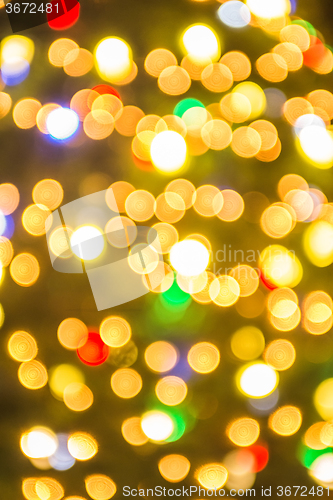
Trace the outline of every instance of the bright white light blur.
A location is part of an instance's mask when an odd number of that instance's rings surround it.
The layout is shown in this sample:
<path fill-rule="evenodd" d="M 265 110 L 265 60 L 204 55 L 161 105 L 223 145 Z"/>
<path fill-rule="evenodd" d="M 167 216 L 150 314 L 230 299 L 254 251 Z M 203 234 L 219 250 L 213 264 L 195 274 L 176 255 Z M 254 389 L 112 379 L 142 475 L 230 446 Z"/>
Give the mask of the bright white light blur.
<path fill-rule="evenodd" d="M 268 19 L 281 17 L 290 12 L 290 4 L 289 0 L 246 0 L 246 3 L 252 14 L 260 18 Z"/>
<path fill-rule="evenodd" d="M 95 54 L 97 69 L 103 78 L 111 82 L 115 82 L 124 79 L 130 73 L 132 66 L 132 57 L 130 48 L 125 41 L 115 37 L 108 37 L 98 43 L 95 50 Z"/>
<path fill-rule="evenodd" d="M 311 126 L 317 126 L 326 129 L 326 127 L 325 123 L 322 118 L 314 114 L 307 114 L 300 116 L 296 121 L 294 125 L 295 134 L 299 136 L 300 132 L 305 128 Z"/>
<path fill-rule="evenodd" d="M 9 63 L 12 62 L 23 59 L 29 63 L 31 63 L 34 53 L 34 42 L 30 39 L 26 37 L 19 35 L 13 35 L 3 39 L 1 42 L 1 65 L 5 62 Z"/>
<path fill-rule="evenodd" d="M 1 237 L 4 233 L 6 228 L 6 219 L 4 214 L 0 210 L 0 235 Z"/>
<path fill-rule="evenodd" d="M 308 227 L 304 235 L 304 249 L 306 254 L 311 262 L 320 267 L 325 267 L 331 264 L 333 259 L 333 226 L 329 223 L 325 221 L 316 221 Z"/>
<path fill-rule="evenodd" d="M 158 411 L 150 411 L 143 415 L 141 422 L 141 427 L 145 435 L 150 439 L 154 441 L 163 441 L 167 439 L 173 433 L 174 427 L 172 419 L 166 414 L 162 412 Z"/>
<path fill-rule="evenodd" d="M 204 272 L 209 262 L 209 253 L 207 249 L 203 244 L 195 240 L 187 239 L 173 245 L 170 252 L 170 262 L 174 269 L 182 276 L 197 276 Z"/>
<path fill-rule="evenodd" d="M 92 226 L 83 226 L 76 230 L 71 237 L 70 242 L 71 248 L 74 254 L 81 259 L 86 260 L 92 260 L 98 257 L 102 252 L 104 248 L 105 243 L 102 231 Z"/>
<path fill-rule="evenodd" d="M 318 480 L 327 483 L 333 482 L 333 453 L 328 453 L 318 457 L 311 466 L 310 472 L 313 477 Z"/>
<path fill-rule="evenodd" d="M 22 435 L 20 443 L 21 449 L 24 454 L 30 458 L 36 459 L 49 457 L 54 454 L 57 449 L 58 445 L 58 440 L 55 434 L 51 430 L 47 428 L 39 427 L 32 430 Z"/>
<path fill-rule="evenodd" d="M 303 151 L 308 158 L 319 165 L 329 165 L 330 167 L 333 160 L 333 138 L 331 133 L 322 127 L 316 125 L 312 125 L 304 128 L 299 135 L 300 144 Z"/>
<path fill-rule="evenodd" d="M 60 470 L 61 471 L 70 469 L 74 465 L 76 461 L 69 452 L 67 444 L 69 435 L 65 434 L 57 434 L 58 446 L 54 454 L 51 455 L 48 460 L 50 465 L 56 470 Z"/>
<path fill-rule="evenodd" d="M 70 137 L 75 133 L 78 128 L 79 124 L 79 118 L 76 112 L 68 108 L 64 108 L 60 107 L 50 112 L 46 120 L 46 126 L 49 134 L 54 138 L 58 140 L 64 140 Z"/>
<path fill-rule="evenodd" d="M 189 27 L 185 32 L 183 36 L 183 43 L 188 54 L 194 61 L 213 61 L 217 60 L 220 54 L 219 43 L 215 34 L 209 27 L 197 24 Z"/>
<path fill-rule="evenodd" d="M 250 23 L 251 19 L 251 14 L 249 8 L 242 2 L 238 0 L 231 0 L 221 5 L 217 13 L 221 21 L 226 25 L 233 28 L 241 28 L 246 26 Z"/>
<path fill-rule="evenodd" d="M 261 398 L 267 396 L 274 391 L 277 385 L 278 381 L 278 375 L 274 369 L 264 363 L 256 363 L 249 366 L 243 371 L 241 371 L 241 375 L 239 380 L 239 384 L 241 389 L 243 393 L 250 397 L 257 398 Z"/>
<path fill-rule="evenodd" d="M 186 160 L 186 153 L 187 149 L 185 140 L 180 134 L 174 131 L 163 131 L 155 136 L 152 142 L 150 151 L 152 162 L 157 169 L 163 172 L 169 173 L 174 172 L 182 168 Z"/>

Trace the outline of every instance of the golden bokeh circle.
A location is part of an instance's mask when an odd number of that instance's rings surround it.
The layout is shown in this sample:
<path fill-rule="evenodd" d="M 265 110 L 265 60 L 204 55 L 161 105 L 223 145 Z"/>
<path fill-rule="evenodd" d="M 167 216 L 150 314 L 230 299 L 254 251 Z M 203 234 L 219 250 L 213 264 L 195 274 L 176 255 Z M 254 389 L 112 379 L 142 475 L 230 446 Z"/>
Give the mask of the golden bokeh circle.
<path fill-rule="evenodd" d="M 209 293 L 212 300 L 215 304 L 221 307 L 229 307 L 236 303 L 240 296 L 240 287 L 237 281 L 232 276 L 222 275 L 215 278 L 212 282 L 209 289 Z"/>
<path fill-rule="evenodd" d="M 296 352 L 294 347 L 292 343 L 286 340 L 280 339 L 271 342 L 267 347 L 264 353 L 264 358 L 267 364 L 271 366 L 275 369 L 279 371 L 287 370 L 294 364 L 296 356 Z"/>
<path fill-rule="evenodd" d="M 179 239 L 179 235 L 177 229 L 171 224 L 163 222 L 152 225 L 152 232 L 148 234 L 148 243 L 159 253 L 165 254 L 169 253 L 173 245 L 177 243 Z M 155 238 L 155 230 L 157 233 L 157 238 Z"/>
<path fill-rule="evenodd" d="M 298 46 L 293 43 L 287 42 L 283 42 L 273 47 L 273 53 L 279 55 L 286 61 L 287 65 L 288 71 L 297 71 L 302 67 L 303 63 L 303 56 L 302 52 Z"/>
<path fill-rule="evenodd" d="M 0 119 L 4 118 L 9 112 L 11 108 L 12 104 L 12 100 L 9 94 L 2 92 L 0 92 Z"/>
<path fill-rule="evenodd" d="M 128 105 L 130 106 L 124 106 L 117 116 L 115 123 L 115 128 L 117 132 L 124 136 L 129 137 L 136 135 L 136 128 L 138 123 L 145 115 L 143 111 L 139 107 Z"/>
<path fill-rule="evenodd" d="M 90 497 L 94 500 L 108 500 L 112 498 L 115 494 L 117 490 L 116 485 L 113 480 L 109 477 L 105 475 L 99 474 L 95 474 L 89 476 L 85 478 L 85 484 L 86 490 Z"/>
<path fill-rule="evenodd" d="M 155 199 L 153 195 L 149 192 L 145 190 L 136 190 L 128 195 L 125 202 L 125 209 L 128 216 L 132 219 L 139 222 L 143 222 L 148 220 L 153 217 L 155 210 Z"/>
<path fill-rule="evenodd" d="M 14 254 L 14 250 L 11 241 L 7 238 L 3 236 L 0 236 L 0 262 L 2 266 L 3 267 L 7 267 L 10 263 L 12 259 Z"/>
<path fill-rule="evenodd" d="M 291 215 L 287 209 L 283 207 L 279 206 L 270 206 L 263 212 L 260 223 L 262 229 L 264 233 L 273 238 L 282 238 L 289 234 L 293 228 L 293 221 Z"/>
<path fill-rule="evenodd" d="M 270 415 L 269 420 L 269 427 L 276 433 L 282 436 L 290 436 L 294 434 L 298 431 L 301 426 L 302 422 L 302 416 L 300 411 L 297 407 L 293 406 L 283 406 Z"/>
<path fill-rule="evenodd" d="M 40 362 L 36 360 L 31 360 L 33 361 L 23 362 L 20 366 L 18 372 L 19 381 L 22 385 L 28 389 L 35 390 L 39 389 L 43 387 L 47 384 L 48 378 L 48 374 L 46 369 L 44 365 Z"/>
<path fill-rule="evenodd" d="M 130 325 L 124 318 L 117 316 L 109 316 L 103 320 L 100 326 L 100 335 L 104 343 L 111 347 L 116 348 L 124 346 L 130 339 L 132 334 Z"/>
<path fill-rule="evenodd" d="M 61 185 L 58 181 L 51 179 L 45 179 L 40 181 L 34 186 L 32 194 L 33 200 L 35 204 L 40 204 L 47 207 L 48 209 L 53 210 L 59 207 L 63 199 L 64 194 L 63 189 Z"/>
<path fill-rule="evenodd" d="M 177 66 L 173 65 L 163 69 L 158 78 L 158 85 L 160 89 L 165 93 L 169 95 L 180 95 L 188 91 L 191 85 L 191 79 L 188 73 L 184 68 Z"/>
<path fill-rule="evenodd" d="M 201 132 L 201 137 L 204 142 L 210 149 L 215 150 L 222 150 L 228 147 L 231 142 L 232 138 L 232 130 L 229 124 L 223 120 L 219 119 L 214 119 L 209 121 L 202 127 Z"/>
<path fill-rule="evenodd" d="M 218 218 L 224 221 L 229 222 L 233 222 L 239 219 L 242 215 L 244 211 L 244 201 L 241 195 L 235 191 L 230 189 L 225 189 L 221 191 L 224 201 L 223 206 L 221 210 L 217 215 Z"/>
<path fill-rule="evenodd" d="M 76 459 L 82 461 L 88 460 L 95 456 L 98 450 L 98 446 L 97 442 L 89 433 L 83 432 L 78 431 L 71 434 L 68 440 L 67 444 L 69 453 Z"/>
<path fill-rule="evenodd" d="M 204 185 L 199 187 L 196 191 L 196 197 L 195 201 L 193 205 L 194 210 L 200 215 L 204 217 L 212 217 L 218 214 L 221 210 L 223 206 L 223 196 L 220 190 L 216 187 L 212 185 Z"/>
<path fill-rule="evenodd" d="M 63 66 L 64 72 L 68 75 L 72 77 L 78 77 L 82 76 L 86 74 L 93 68 L 94 62 L 93 55 L 89 50 L 81 48 L 75 48 L 68 52 L 64 59 Z"/>
<path fill-rule="evenodd" d="M 165 456 L 159 461 L 158 466 L 159 471 L 162 477 L 166 480 L 170 482 L 179 482 L 185 479 L 189 473 L 191 464 L 189 460 L 185 456 L 177 454 L 171 454 L 166 456 Z"/>
<path fill-rule="evenodd" d="M 250 76 L 252 68 L 250 60 L 246 54 L 242 52 L 238 51 L 230 51 L 223 55 L 221 59 L 220 58 L 220 63 L 226 65 L 230 70 L 233 76 L 234 81 L 239 81 L 246 80 Z"/>
<path fill-rule="evenodd" d="M 141 426 L 141 417 L 132 417 L 125 420 L 122 425 L 121 430 L 123 436 L 126 441 L 130 444 L 134 446 L 141 446 L 147 443 L 149 439 L 143 432 Z"/>
<path fill-rule="evenodd" d="M 185 400 L 187 393 L 187 386 L 185 382 L 180 378 L 176 376 L 167 376 L 158 381 L 155 388 L 155 392 L 158 399 L 164 404 L 170 406 L 174 406 L 179 404 Z"/>
<path fill-rule="evenodd" d="M 52 231 L 49 238 L 49 247 L 53 254 L 57 257 L 62 259 L 66 259 L 70 258 L 73 254 L 70 244 L 70 239 L 74 231 L 67 227 L 61 226 Z"/>
<path fill-rule="evenodd" d="M 286 26 L 280 31 L 279 35 L 282 42 L 289 42 L 294 44 L 298 46 L 302 52 L 304 52 L 309 49 L 311 41 L 310 36 L 307 30 L 302 26 L 295 24 L 291 24 Z"/>
<path fill-rule="evenodd" d="M 126 199 L 131 193 L 135 191 L 135 189 L 133 185 L 125 181 L 117 181 L 110 185 L 106 193 L 106 202 L 108 206 L 112 211 L 121 213 L 125 212 L 125 203 Z"/>
<path fill-rule="evenodd" d="M 22 223 L 25 230 L 30 234 L 34 236 L 40 236 L 45 234 L 51 226 L 53 218 L 51 212 L 45 205 L 39 204 L 32 204 L 27 207 L 24 211 L 22 215 Z"/>
<path fill-rule="evenodd" d="M 326 448 L 326 446 L 321 440 L 321 432 L 326 423 L 324 422 L 316 422 L 316 423 L 310 426 L 305 433 L 303 440 L 304 440 L 305 445 L 312 449 L 319 450 Z"/>
<path fill-rule="evenodd" d="M 126 248 L 130 246 L 135 240 L 137 236 L 137 230 L 135 222 L 127 217 L 123 216 L 116 216 L 108 221 L 105 227 L 105 233 L 107 241 L 115 248 Z"/>
<path fill-rule="evenodd" d="M 103 109 L 97 109 L 89 112 L 84 119 L 83 124 L 83 128 L 86 135 L 90 138 L 94 140 L 100 140 L 104 139 L 108 137 L 113 133 L 115 121 L 113 116 L 107 111 Z"/>
<path fill-rule="evenodd" d="M 192 347 L 188 353 L 187 359 L 189 364 L 194 371 L 204 374 L 212 372 L 216 369 L 220 362 L 220 353 L 217 347 L 211 343 L 205 342 L 201 342 L 196 344 Z"/>
<path fill-rule="evenodd" d="M 307 99 L 312 106 L 319 108 L 326 112 L 330 120 L 333 119 L 333 94 L 327 90 L 320 89 L 312 91 L 308 94 Z"/>
<path fill-rule="evenodd" d="M 256 442 L 259 437 L 260 432 L 260 428 L 258 422 L 254 419 L 245 417 L 247 418 L 240 418 L 235 421 L 231 423 L 227 430 L 227 434 L 229 438 L 232 442 L 238 446 L 245 447 L 250 446 Z"/>
<path fill-rule="evenodd" d="M 160 49 L 155 49 L 150 52 L 146 57 L 144 63 L 144 67 L 147 73 L 152 76 L 156 78 L 160 76 L 161 72 L 165 69 L 171 66 L 177 66 L 177 59 L 173 53 L 167 49 L 159 48 Z"/>
<path fill-rule="evenodd" d="M 63 399 L 66 406 L 70 409 L 74 411 L 83 411 L 90 408 L 93 403 L 93 394 L 91 390 L 85 384 L 78 382 L 73 382 L 66 386 L 63 392 Z"/>
<path fill-rule="evenodd" d="M 284 81 L 288 75 L 288 66 L 285 60 L 281 55 L 272 53 L 266 53 L 259 57 L 256 62 L 256 67 L 258 72 L 261 77 L 270 82 L 276 83 Z"/>
<path fill-rule="evenodd" d="M 163 373 L 171 370 L 176 364 L 178 360 L 178 353 L 175 347 L 171 343 L 163 341 L 156 341 L 148 346 L 146 350 L 144 355 L 147 366 L 153 371 Z"/>
<path fill-rule="evenodd" d="M 143 284 L 151 291 L 155 293 L 162 293 L 167 291 L 172 285 L 174 281 L 174 273 L 172 269 L 169 265 L 164 262 L 158 262 L 157 267 L 152 271 L 142 276 Z"/>
<path fill-rule="evenodd" d="M 142 381 L 141 377 L 137 371 L 131 368 L 121 368 L 115 371 L 111 378 L 111 385 L 112 389 L 116 395 L 122 398 L 127 399 L 135 397 L 142 389 Z"/>
<path fill-rule="evenodd" d="M 70 102 L 70 108 L 76 112 L 78 116 L 80 121 L 83 122 L 88 113 L 91 111 L 92 104 L 95 99 L 101 94 L 91 89 L 82 89 L 74 94 Z"/>
<path fill-rule="evenodd" d="M 224 92 L 228 90 L 232 87 L 233 83 L 233 75 L 230 69 L 225 64 L 219 63 L 213 63 L 215 64 L 210 64 L 205 67 L 201 74 L 201 79 L 203 86 L 210 91 L 219 93 Z"/>
<path fill-rule="evenodd" d="M 162 193 L 156 198 L 155 207 L 155 214 L 158 219 L 162 222 L 169 223 L 174 223 L 178 222 L 182 219 L 185 214 L 185 203 L 182 197 L 177 193 L 167 191 L 169 192 Z"/>
<path fill-rule="evenodd" d="M 270 122 L 266 120 L 256 120 L 250 124 L 250 127 L 255 129 L 259 134 L 261 138 L 261 151 L 267 151 L 272 149 L 276 145 L 278 138 L 278 132 L 275 126 Z"/>
<path fill-rule="evenodd" d="M 40 271 L 40 267 L 38 261 L 34 256 L 29 253 L 21 253 L 14 257 L 10 265 L 10 273 L 12 278 L 18 285 L 26 287 L 31 286 L 36 282 L 39 276 Z"/>
<path fill-rule="evenodd" d="M 231 145 L 232 150 L 239 156 L 246 158 L 251 158 L 255 156 L 259 153 L 262 144 L 260 134 L 254 129 L 250 127 L 244 126 L 236 129 L 233 133 Z"/>
<path fill-rule="evenodd" d="M 84 345 L 87 340 L 88 336 L 88 329 L 86 325 L 80 320 L 76 318 L 67 318 L 61 322 L 58 328 L 57 332 L 57 336 L 59 341 L 61 345 L 67 349 L 71 350 L 75 350 Z"/>
<path fill-rule="evenodd" d="M 16 186 L 10 183 L 4 183 L 0 185 L 0 208 L 1 212 L 5 215 L 9 215 L 15 211 L 19 204 L 20 198 L 19 192 Z"/>
<path fill-rule="evenodd" d="M 37 356 L 38 350 L 37 343 L 33 336 L 27 332 L 23 331 L 15 331 L 11 336 L 8 342 L 8 350 L 11 357 L 17 361 L 22 362 L 27 362 L 33 360 Z"/>
<path fill-rule="evenodd" d="M 201 467 L 196 473 L 196 477 L 201 486 L 207 489 L 211 490 L 215 488 L 218 489 L 223 487 L 227 481 L 228 477 L 228 472 L 226 468 L 222 464 L 216 463 L 210 463 L 212 464 L 207 464 Z"/>
<path fill-rule="evenodd" d="M 250 117 L 252 109 L 251 103 L 249 99 L 244 95 L 240 93 L 236 92 L 231 93 L 227 94 L 221 99 L 220 103 L 220 107 L 223 118 L 224 118 L 230 122 L 241 123 L 245 121 Z"/>
<path fill-rule="evenodd" d="M 301 97 L 296 97 L 290 99 L 286 101 L 283 107 L 283 112 L 286 119 L 291 125 L 295 125 L 298 118 L 305 114 L 313 114 L 313 107 L 310 102 L 306 99 Z"/>
<path fill-rule="evenodd" d="M 14 106 L 13 113 L 13 118 L 15 123 L 19 128 L 24 129 L 28 129 L 34 127 L 36 124 L 36 119 L 38 111 L 41 109 L 42 105 L 38 100 L 34 99 L 22 99 Z"/>
<path fill-rule="evenodd" d="M 186 210 L 192 207 L 196 197 L 196 189 L 194 185 L 189 181 L 185 179 L 175 179 L 169 183 L 165 189 L 166 192 L 172 192 L 178 194 L 184 201 Z"/>
<path fill-rule="evenodd" d="M 48 56 L 50 63 L 54 66 L 59 67 L 63 67 L 65 59 L 68 53 L 74 49 L 78 49 L 79 47 L 77 43 L 70 39 L 66 38 L 59 38 L 52 43 L 49 48 L 48 52 Z"/>
<path fill-rule="evenodd" d="M 123 105 L 122 101 L 116 96 L 112 94 L 104 94 L 97 97 L 92 103 L 91 110 L 92 108 L 92 114 L 94 115 L 96 111 L 103 110 L 107 112 L 116 120 L 120 116 L 122 111 Z"/>
<path fill-rule="evenodd" d="M 240 297 L 247 297 L 255 293 L 259 286 L 259 276 L 256 270 L 252 267 L 244 264 L 239 264 L 241 265 L 236 266 L 230 271 L 229 275 L 236 280 L 239 285 L 240 289 Z"/>

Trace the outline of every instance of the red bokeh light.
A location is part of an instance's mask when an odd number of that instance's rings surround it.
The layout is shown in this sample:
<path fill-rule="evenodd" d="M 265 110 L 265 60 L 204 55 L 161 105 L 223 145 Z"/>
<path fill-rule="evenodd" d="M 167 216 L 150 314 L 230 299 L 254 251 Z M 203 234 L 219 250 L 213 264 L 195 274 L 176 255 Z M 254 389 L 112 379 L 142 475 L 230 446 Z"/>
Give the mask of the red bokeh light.
<path fill-rule="evenodd" d="M 105 84 L 100 84 L 96 86 L 91 89 L 102 95 L 105 94 L 110 94 L 115 95 L 118 99 L 122 100 L 120 95 L 117 90 L 112 87 L 112 86 Z"/>
<path fill-rule="evenodd" d="M 80 360 L 85 364 L 91 366 L 97 366 L 105 362 L 108 357 L 109 353 L 109 348 L 102 340 L 99 334 L 94 332 L 89 332 L 87 340 L 85 344 L 77 349 L 77 354 Z"/>
<path fill-rule="evenodd" d="M 80 12 L 80 5 L 77 0 L 53 0 L 52 3 L 53 7 L 56 3 L 60 6 L 57 11 L 53 8 L 51 13 L 47 15 L 47 20 L 50 27 L 55 30 L 63 30 L 67 29 L 71 27 L 76 23 L 79 18 Z M 58 10 L 59 10 L 59 13 L 64 12 L 63 14 L 58 16 Z"/>
<path fill-rule="evenodd" d="M 303 53 L 303 57 L 304 65 L 311 67 L 318 66 L 322 61 L 325 56 L 325 47 L 321 40 L 315 36 L 310 36 L 310 46 L 308 50 Z"/>
<path fill-rule="evenodd" d="M 276 285 L 271 283 L 266 277 L 261 269 L 259 269 L 259 276 L 261 281 L 265 287 L 269 290 L 273 290 L 279 288 Z"/>
<path fill-rule="evenodd" d="M 254 458 L 253 472 L 257 473 L 258 472 L 262 471 L 266 466 L 268 462 L 269 458 L 269 454 L 268 450 L 265 446 L 261 445 L 253 445 L 248 448 L 248 449 L 252 454 Z"/>

